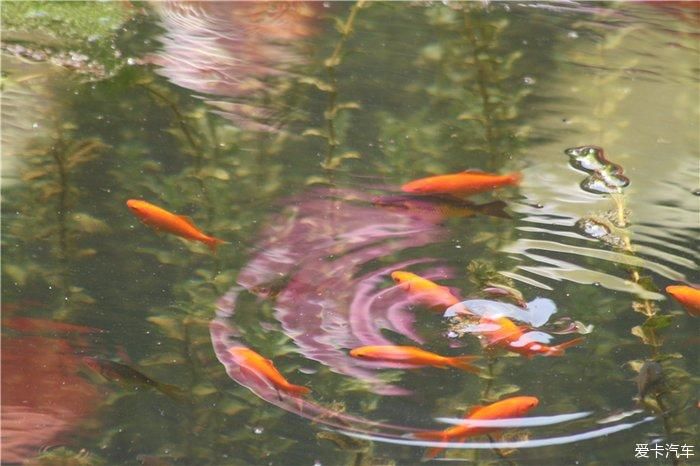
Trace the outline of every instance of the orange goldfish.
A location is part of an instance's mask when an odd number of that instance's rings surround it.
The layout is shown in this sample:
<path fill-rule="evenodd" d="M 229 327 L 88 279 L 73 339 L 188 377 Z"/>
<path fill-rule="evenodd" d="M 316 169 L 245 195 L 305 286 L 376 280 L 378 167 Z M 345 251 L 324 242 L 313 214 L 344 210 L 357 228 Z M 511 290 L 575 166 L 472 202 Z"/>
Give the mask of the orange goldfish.
<path fill-rule="evenodd" d="M 423 178 L 404 184 L 401 189 L 405 192 L 419 194 L 450 194 L 466 196 L 493 190 L 499 188 L 519 184 L 522 177 L 520 173 L 514 173 L 503 175 L 493 174 L 477 171 L 467 171 L 459 173 L 434 176 Z"/>
<path fill-rule="evenodd" d="M 676 300 L 686 309 L 689 314 L 696 317 L 700 317 L 700 289 L 690 287 L 683 285 L 674 285 L 666 287 L 666 292 L 672 296 Z"/>
<path fill-rule="evenodd" d="M 403 289 L 410 294 L 415 297 L 418 302 L 431 308 L 437 312 L 442 312 L 447 308 L 461 301 L 453 295 L 447 287 L 439 285 L 431 281 L 410 272 L 402 271 L 395 271 L 391 273 L 392 279 Z"/>
<path fill-rule="evenodd" d="M 527 327 L 518 326 L 506 317 L 499 317 L 495 319 L 483 318 L 482 322 L 486 323 L 497 324 L 499 328 L 492 332 L 485 332 L 484 335 L 489 344 L 503 347 L 509 351 L 521 354 L 529 358 L 539 354 L 545 356 L 562 356 L 566 348 L 576 345 L 582 342 L 585 339 L 581 337 L 570 340 L 555 346 L 551 346 L 535 341 L 525 341 L 521 340 L 524 336 L 523 329 Z"/>
<path fill-rule="evenodd" d="M 132 212 L 145 224 L 159 230 L 174 234 L 189 240 L 199 241 L 205 244 L 214 252 L 219 244 L 226 242 L 223 240 L 207 235 L 197 228 L 188 217 L 174 214 L 154 205 L 142 200 L 131 199 L 127 201 L 127 205 Z"/>
<path fill-rule="evenodd" d="M 357 358 L 369 360 L 397 362 L 410 364 L 418 366 L 431 366 L 443 368 L 450 366 L 470 372 L 474 373 L 478 373 L 479 369 L 469 364 L 474 360 L 479 358 L 476 356 L 468 356 L 446 357 L 411 346 L 388 346 L 365 346 L 356 348 L 350 351 L 350 355 Z"/>
<path fill-rule="evenodd" d="M 311 390 L 307 387 L 291 384 L 274 366 L 272 361 L 265 358 L 251 349 L 244 347 L 233 347 L 228 350 L 234 357 L 237 363 L 243 368 L 266 380 L 279 391 L 283 391 L 295 395 L 307 395 Z"/>
<path fill-rule="evenodd" d="M 538 398 L 530 396 L 516 396 L 501 400 L 486 406 L 477 406 L 473 408 L 465 414 L 464 418 L 468 420 L 488 420 L 505 419 L 521 417 L 539 404 Z M 502 430 L 498 427 L 461 425 L 457 425 L 441 431 L 433 431 L 419 432 L 412 435 L 417 438 L 427 440 L 439 440 L 445 442 L 455 441 L 460 443 L 469 437 Z M 426 452 L 425 459 L 432 459 L 444 449 L 440 447 L 431 448 Z"/>

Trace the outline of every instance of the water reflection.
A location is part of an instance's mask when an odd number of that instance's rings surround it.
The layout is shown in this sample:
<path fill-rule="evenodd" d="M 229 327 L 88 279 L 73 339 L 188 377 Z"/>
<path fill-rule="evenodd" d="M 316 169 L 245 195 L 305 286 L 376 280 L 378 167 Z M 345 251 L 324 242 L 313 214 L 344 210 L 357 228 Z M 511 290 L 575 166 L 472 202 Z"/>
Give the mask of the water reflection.
<path fill-rule="evenodd" d="M 431 217 L 421 218 L 372 206 L 372 196 L 358 191 L 318 189 L 291 200 L 286 210 L 271 220 L 261 236 L 267 239 L 258 246 L 260 251 L 239 273 L 238 283 L 260 297 L 275 299 L 275 316 L 286 334 L 292 338 L 303 355 L 327 366 L 336 372 L 358 378 L 370 384 L 375 392 L 387 395 L 408 394 L 406 390 L 383 382 L 372 369 L 402 367 L 396 363 L 356 361 L 347 354 L 350 349 L 362 346 L 393 344 L 381 331 L 388 330 L 418 343 L 424 341 L 413 326 L 415 315 L 409 307 L 413 299 L 397 287 L 386 286 L 391 271 L 421 264 L 429 266 L 422 273 L 427 277 L 450 277 L 449 269 L 429 265 L 433 258 L 423 257 L 395 262 L 388 266 L 368 267 L 379 259 L 398 252 L 436 242 L 445 235 L 444 229 Z"/>
<path fill-rule="evenodd" d="M 536 448 L 557 445 L 569 444 L 595 438 L 607 436 L 614 433 L 634 428 L 639 425 L 655 420 L 657 418 L 649 416 L 634 422 L 616 424 L 612 426 L 591 430 L 569 435 L 519 441 L 468 442 L 450 442 L 447 447 L 457 449 L 485 449 Z M 369 435 L 347 431 L 342 431 L 347 435 L 356 438 L 392 444 L 432 448 L 445 448 L 446 444 L 442 442 L 415 440 L 374 435 Z"/>
<path fill-rule="evenodd" d="M 292 44 L 296 41 L 316 33 L 315 14 L 318 4 L 298 2 L 160 2 L 154 4 L 158 10 L 165 33 L 160 39 L 164 49 L 151 57 L 149 61 L 159 66 L 158 71 L 177 85 L 205 94 L 216 96 L 207 100 L 216 113 L 230 120 L 239 128 L 257 131 L 275 131 L 279 123 L 271 108 L 262 106 L 258 100 L 270 89 L 269 78 L 289 75 L 291 66 L 303 63 L 304 59 Z"/>
<path fill-rule="evenodd" d="M 46 320 L 22 317 L 3 317 L 2 359 L 2 463 L 21 463 L 37 455 L 41 448 L 68 441 L 67 435 L 84 419 L 95 413 L 103 396 L 95 386 L 79 375 L 82 367 L 80 352 L 85 350 L 87 343 L 82 335 L 96 333 L 96 329 Z M 10 329 L 18 334 L 6 333 Z"/>

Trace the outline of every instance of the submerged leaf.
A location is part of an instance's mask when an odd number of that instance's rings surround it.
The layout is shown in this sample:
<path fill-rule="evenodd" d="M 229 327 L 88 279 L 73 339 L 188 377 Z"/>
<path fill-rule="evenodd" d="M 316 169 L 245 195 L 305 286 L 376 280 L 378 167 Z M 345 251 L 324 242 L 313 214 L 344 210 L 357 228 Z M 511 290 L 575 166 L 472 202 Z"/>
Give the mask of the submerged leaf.
<path fill-rule="evenodd" d="M 152 316 L 147 319 L 148 321 L 158 326 L 163 333 L 170 338 L 180 340 L 184 340 L 184 330 L 181 325 L 180 321 L 174 318 L 162 316 Z"/>
<path fill-rule="evenodd" d="M 186 364 L 186 362 L 182 356 L 178 354 L 174 353 L 161 353 L 146 358 L 140 361 L 138 365 L 143 366 L 166 365 L 180 364 Z"/>
<path fill-rule="evenodd" d="M 645 329 L 652 329 L 659 330 L 667 327 L 671 324 L 673 317 L 670 315 L 655 315 L 646 320 L 641 326 Z"/>
<path fill-rule="evenodd" d="M 107 223 L 86 213 L 81 213 L 79 212 L 72 215 L 72 219 L 77 225 L 82 232 L 90 234 L 103 233 L 107 233 L 111 230 Z"/>

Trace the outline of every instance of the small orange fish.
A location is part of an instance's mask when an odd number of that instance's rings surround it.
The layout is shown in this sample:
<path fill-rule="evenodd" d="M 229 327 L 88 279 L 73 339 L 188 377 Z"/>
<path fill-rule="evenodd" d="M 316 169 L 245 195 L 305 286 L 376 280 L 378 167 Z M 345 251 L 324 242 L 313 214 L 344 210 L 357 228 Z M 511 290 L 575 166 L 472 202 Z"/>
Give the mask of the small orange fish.
<path fill-rule="evenodd" d="M 683 306 L 689 314 L 696 317 L 700 317 L 700 289 L 695 288 L 683 285 L 674 285 L 666 287 L 666 292 L 669 294 Z"/>
<path fill-rule="evenodd" d="M 536 407 L 539 403 L 538 398 L 530 396 L 516 396 L 501 400 L 486 406 L 477 406 L 473 408 L 465 414 L 464 418 L 468 420 L 490 420 L 516 418 L 524 416 L 527 412 Z M 420 432 L 413 434 L 414 437 L 426 440 L 437 440 L 445 442 L 455 441 L 456 442 L 463 442 L 466 438 L 474 436 L 502 430 L 502 427 L 475 426 L 465 425 L 458 425 L 441 431 L 432 431 Z M 438 447 L 428 449 L 425 455 L 425 459 L 429 459 L 433 458 L 445 448 Z"/>
<path fill-rule="evenodd" d="M 254 373 L 259 377 L 264 379 L 279 391 L 283 391 L 295 395 L 307 395 L 311 390 L 307 387 L 292 384 L 284 378 L 284 377 L 274 366 L 272 361 L 265 358 L 251 349 L 244 347 L 234 347 L 229 349 L 230 354 L 233 355 L 237 363 L 245 369 Z"/>
<path fill-rule="evenodd" d="M 523 329 L 528 328 L 518 326 L 506 317 L 500 317 L 495 319 L 483 318 L 480 322 L 488 324 L 496 324 L 499 328 L 492 332 L 484 332 L 483 335 L 490 346 L 499 346 L 510 351 L 523 355 L 530 358 L 536 355 L 549 356 L 563 356 L 565 349 L 578 344 L 584 341 L 583 337 L 576 338 L 565 342 L 555 346 L 549 346 L 545 344 L 534 341 L 524 341 L 520 340 L 524 337 Z"/>
<path fill-rule="evenodd" d="M 459 173 L 434 176 L 423 178 L 404 184 L 401 189 L 405 192 L 419 194 L 450 194 L 466 196 L 493 190 L 499 188 L 518 184 L 523 176 L 519 173 L 512 173 L 504 175 L 494 174 L 476 171 L 467 171 Z"/>
<path fill-rule="evenodd" d="M 449 366 L 474 373 L 478 373 L 479 369 L 469 364 L 479 357 L 475 356 L 468 356 L 446 357 L 411 346 L 393 346 L 389 345 L 383 346 L 379 346 L 365 346 L 356 348 L 350 351 L 350 355 L 357 358 L 369 360 L 397 362 L 421 366 L 430 366 L 444 368 Z"/>
<path fill-rule="evenodd" d="M 219 244 L 225 243 L 225 241 L 207 235 L 197 228 L 188 217 L 174 214 L 154 205 L 142 200 L 131 199 L 127 201 L 127 205 L 132 212 L 145 224 L 159 230 L 174 234 L 189 240 L 199 241 L 205 244 L 214 252 Z"/>
<path fill-rule="evenodd" d="M 437 312 L 443 312 L 449 307 L 460 302 L 458 298 L 453 295 L 447 287 L 439 285 L 431 281 L 410 272 L 402 271 L 395 271 L 391 273 L 392 279 L 404 290 L 410 294 L 421 304 L 431 308 Z"/>

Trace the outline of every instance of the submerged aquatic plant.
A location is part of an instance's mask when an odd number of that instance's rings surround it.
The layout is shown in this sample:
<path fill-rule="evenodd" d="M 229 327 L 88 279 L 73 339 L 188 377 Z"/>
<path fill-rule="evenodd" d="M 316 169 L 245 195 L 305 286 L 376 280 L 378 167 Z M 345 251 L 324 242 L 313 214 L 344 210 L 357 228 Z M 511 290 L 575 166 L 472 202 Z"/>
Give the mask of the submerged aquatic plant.
<path fill-rule="evenodd" d="M 681 355 L 670 355 L 663 352 L 662 331 L 671 326 L 674 316 L 663 312 L 655 300 L 647 298 L 632 301 L 632 309 L 645 316 L 645 321 L 631 329 L 631 333 L 651 349 L 650 359 L 629 361 L 630 367 L 637 372 L 638 402 L 661 417 L 667 439 L 671 439 L 680 434 L 688 434 L 684 412 L 689 409 L 683 393 L 689 382 L 689 374 L 673 362 Z M 608 212 L 601 213 L 579 220 L 577 224 L 585 235 L 601 240 L 611 247 L 632 256 L 636 253 L 629 229 L 630 221 L 623 189 L 630 182 L 622 173 L 622 168 L 606 159 L 601 148 L 593 146 L 584 146 L 565 150 L 565 153 L 571 157 L 570 163 L 574 168 L 590 174 L 589 179 L 596 177 L 603 181 L 607 175 L 599 175 L 604 172 L 612 175 L 612 182 L 605 181 L 599 190 L 588 190 L 602 194 L 609 194 L 614 207 Z M 644 276 L 637 267 L 629 267 L 629 272 L 631 281 L 650 293 L 657 293 L 658 289 L 650 276 Z M 671 458 L 672 464 L 678 464 L 678 457 Z M 584 181 L 581 188 L 589 184 Z"/>
<path fill-rule="evenodd" d="M 357 16 L 361 9 L 366 6 L 365 0 L 357 0 L 350 9 L 346 19 L 335 18 L 337 31 L 340 35 L 331 53 L 323 62 L 326 74 L 326 79 L 311 77 L 302 77 L 298 82 L 310 85 L 327 95 L 327 102 L 323 117 L 325 121 L 325 127 L 317 128 L 308 128 L 302 133 L 304 136 L 319 137 L 325 140 L 326 146 L 326 152 L 321 167 L 328 173 L 340 167 L 344 160 L 360 158 L 360 154 L 355 151 L 347 151 L 341 154 L 336 154 L 337 150 L 344 142 L 344 134 L 347 129 L 347 111 L 360 108 L 359 103 L 354 101 L 339 102 L 339 90 L 340 84 L 337 73 L 345 55 L 347 42 L 354 31 Z"/>

